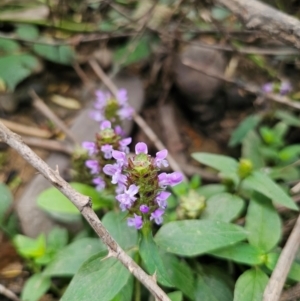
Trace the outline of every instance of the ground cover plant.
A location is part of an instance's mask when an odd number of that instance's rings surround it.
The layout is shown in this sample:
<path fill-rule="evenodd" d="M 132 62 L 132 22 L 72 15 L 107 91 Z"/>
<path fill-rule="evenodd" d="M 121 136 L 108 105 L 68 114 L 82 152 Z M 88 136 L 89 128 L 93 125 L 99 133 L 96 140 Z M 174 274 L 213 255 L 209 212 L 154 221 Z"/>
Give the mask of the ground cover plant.
<path fill-rule="evenodd" d="M 249 32 L 241 30 L 241 24 L 230 11 L 239 16 L 226 1 L 220 1 L 223 6 L 201 3 L 199 16 L 190 8 L 197 4 L 184 1 L 175 5 L 165 1 L 143 6 L 133 1 L 117 1 L 113 3 L 88 3 L 82 6 L 72 1 L 61 8 L 72 19 L 57 20 L 58 13 L 56 3 L 32 5 L 29 9 L 18 4 L 13 15 L 4 14 L 12 8 L 6 6 L 0 17 L 4 27 L 0 42 L 0 91 L 16 100 L 18 88 L 46 66 L 59 66 L 68 73 L 72 67 L 86 86 L 91 71 L 95 72 L 105 87 L 89 87 L 93 104 L 87 121 L 95 125 L 94 139 L 85 139 L 66 151 L 70 159 L 66 176 L 59 168 L 52 170 L 0 121 L 0 139 L 18 152 L 52 184 L 37 196 L 36 205 L 54 224 L 47 234 L 42 231 L 35 237 L 22 233 L 18 225 L 13 192 L 20 184 L 20 177 L 7 178 L 0 185 L 0 242 L 8 243 L 22 262 L 20 270 L 2 268 L 0 257 L 0 291 L 8 300 L 119 301 L 159 300 L 276 301 L 284 288 L 281 300 L 299 300 L 300 265 L 298 247 L 299 158 L 300 154 L 299 127 L 299 88 L 292 76 L 287 79 L 273 66 L 291 64 L 277 54 L 296 54 L 289 48 L 247 50 Z M 222 57 L 216 52 L 216 66 L 210 70 L 203 63 L 189 61 L 194 57 L 177 46 L 179 42 L 193 42 L 197 34 L 189 29 L 195 27 L 219 40 L 223 52 L 234 51 L 223 74 Z M 142 114 L 149 124 L 141 117 L 130 101 L 131 90 L 116 85 L 107 74 L 122 70 L 126 72 L 138 71 L 147 83 L 148 102 L 144 105 Z M 114 50 L 112 67 L 105 65 L 80 44 L 96 38 L 112 40 L 120 36 L 119 42 L 108 46 Z M 47 120 L 39 134 L 51 133 L 58 140 L 73 136 L 46 112 Z M 37 9 L 42 12 L 45 7 L 51 10 L 52 18 L 33 19 L 16 22 L 17 11 Z M 242 74 L 240 79 L 232 79 L 240 59 L 243 72 L 252 68 L 259 75 L 255 85 Z M 217 151 L 205 148 L 195 133 L 199 128 L 220 145 Z M 80 107 L 79 101 L 55 94 L 52 101 L 68 108 Z M 14 277 L 15 272 L 23 280 L 21 288 L 17 293 L 3 281 Z M 230 47 L 223 45 L 213 26 L 230 32 Z M 188 65 L 202 79 L 198 83 L 182 71 Z M 126 124 L 134 122 L 147 133 L 143 135 L 138 129 L 126 130 Z M 34 105 L 39 91 L 31 85 L 28 89 Z M 166 109 L 170 103 L 180 112 L 178 120 Z M 167 33 L 168 22 L 179 25 L 174 34 Z M 0 156 L 1 169 L 5 170 L 7 158 L 4 151 Z M 181 147 L 191 138 L 196 141 L 191 149 Z M 216 45 L 204 44 L 199 44 L 213 52 Z M 221 87 L 219 81 L 235 87 L 233 92 L 227 87 Z M 213 92 L 205 90 L 213 77 Z M 274 56 L 273 62 L 265 58 L 264 51 Z M 186 79 L 193 84 L 186 89 L 182 86 Z M 17 101 L 28 105 L 30 101 L 19 97 Z M 154 123 L 149 116 L 155 106 Z M 279 3 L 281 10 L 289 10 L 283 3 Z M 230 102 L 231 98 L 244 100 L 237 103 Z M 248 105 L 247 97 L 254 98 Z M 152 105 L 152 97 L 158 100 Z M 167 147 L 160 141 L 162 136 Z"/>

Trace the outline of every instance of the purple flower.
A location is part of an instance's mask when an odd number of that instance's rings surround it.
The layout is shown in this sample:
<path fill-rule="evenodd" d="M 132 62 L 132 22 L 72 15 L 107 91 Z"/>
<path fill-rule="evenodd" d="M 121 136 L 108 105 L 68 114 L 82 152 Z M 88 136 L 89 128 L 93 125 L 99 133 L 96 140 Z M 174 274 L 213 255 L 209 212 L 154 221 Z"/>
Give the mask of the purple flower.
<path fill-rule="evenodd" d="M 164 210 L 159 208 L 157 209 L 152 213 L 151 212 L 150 220 L 153 220 L 154 218 L 155 223 L 159 225 L 163 222 L 163 217 L 162 217 L 164 213 Z"/>
<path fill-rule="evenodd" d="M 121 194 L 125 191 L 126 187 L 124 184 L 118 184 L 116 189 L 115 190 L 116 194 Z"/>
<path fill-rule="evenodd" d="M 123 139 L 119 141 L 120 148 L 119 149 L 120 151 L 125 153 L 129 153 L 129 149 L 128 145 L 132 142 L 132 138 L 130 137 Z"/>
<path fill-rule="evenodd" d="M 120 151 L 114 150 L 113 149 L 112 154 L 113 158 L 117 160 L 117 164 L 121 167 L 124 167 L 122 166 L 127 165 L 127 158 L 125 153 Z"/>
<path fill-rule="evenodd" d="M 120 167 L 116 164 L 106 164 L 103 168 L 103 172 L 108 175 L 111 176 L 113 176 L 115 173 L 120 172 Z"/>
<path fill-rule="evenodd" d="M 111 122 L 107 120 L 106 120 L 102 122 L 100 126 L 100 129 L 103 130 L 107 129 L 108 127 L 110 130 L 111 126 Z"/>
<path fill-rule="evenodd" d="M 117 171 L 112 177 L 112 184 L 125 185 L 127 181 L 127 177 L 121 173 L 121 170 Z"/>
<path fill-rule="evenodd" d="M 167 206 L 167 201 L 168 197 L 172 194 L 169 192 L 163 191 L 159 193 L 158 193 L 156 197 L 156 201 L 160 208 L 165 209 Z"/>
<path fill-rule="evenodd" d="M 96 109 L 100 109 L 100 110 L 104 108 L 106 104 L 107 100 L 107 99 L 109 95 L 105 94 L 103 91 L 99 90 L 98 89 L 95 93 L 97 98 L 96 103 L 95 101 L 94 106 Z"/>
<path fill-rule="evenodd" d="M 281 95 L 285 95 L 291 92 L 292 88 L 291 84 L 289 82 L 285 81 L 286 82 L 282 82 L 280 87 L 280 91 L 279 91 Z"/>
<path fill-rule="evenodd" d="M 107 159 L 111 159 L 112 157 L 112 153 L 113 149 L 112 145 L 106 144 L 107 145 L 103 145 L 101 148 L 101 150 L 104 154 L 104 158 Z"/>
<path fill-rule="evenodd" d="M 144 142 L 140 142 L 138 143 L 137 143 L 135 147 L 135 151 L 137 155 L 141 153 L 147 154 L 148 153 L 148 149 L 146 144 Z"/>
<path fill-rule="evenodd" d="M 165 149 L 166 150 L 162 150 L 156 153 L 156 158 L 154 160 L 156 166 L 160 168 L 163 166 L 163 167 L 167 167 L 168 166 L 168 162 L 165 158 L 167 157 L 168 153 L 169 152 Z"/>
<path fill-rule="evenodd" d="M 262 88 L 263 92 L 265 93 L 269 93 L 273 92 L 274 87 L 273 83 L 267 83 L 263 85 Z"/>
<path fill-rule="evenodd" d="M 141 205 L 139 209 L 140 209 L 141 212 L 145 214 L 149 212 L 149 207 L 148 206 L 143 204 L 144 205 Z"/>
<path fill-rule="evenodd" d="M 98 122 L 100 122 L 104 120 L 104 115 L 99 111 L 91 111 L 89 114 L 90 118 Z"/>
<path fill-rule="evenodd" d="M 128 106 L 122 108 L 120 108 L 117 113 L 121 119 L 121 120 L 130 119 L 131 119 L 132 116 L 134 112 L 134 109 L 132 107 Z"/>
<path fill-rule="evenodd" d="M 133 226 L 137 229 L 141 229 L 143 225 L 143 222 L 142 217 L 135 214 L 134 213 L 134 217 L 132 218 L 128 218 L 127 221 L 128 226 Z"/>
<path fill-rule="evenodd" d="M 121 89 L 119 89 L 117 94 L 117 98 L 120 105 L 122 106 L 126 104 L 127 104 L 128 99 L 127 90 L 123 88 Z"/>
<path fill-rule="evenodd" d="M 122 137 L 124 137 L 126 135 L 125 131 L 120 127 L 122 126 L 116 125 L 114 130 L 116 134 Z"/>
<path fill-rule="evenodd" d="M 165 173 L 161 173 L 158 177 L 159 181 L 159 186 L 163 188 L 167 188 L 165 187 L 169 185 L 171 186 L 174 186 L 182 182 L 183 178 L 182 174 L 179 172 L 174 172 L 170 174 Z"/>
<path fill-rule="evenodd" d="M 117 195 L 116 198 L 120 203 L 120 207 L 122 211 L 123 211 L 130 208 L 137 198 L 134 195 L 138 193 L 139 187 L 134 184 L 131 184 L 127 190 L 126 188 L 123 194 L 121 194 Z"/>
<path fill-rule="evenodd" d="M 85 163 L 85 164 L 91 171 L 90 170 L 91 174 L 98 174 L 100 172 L 100 168 L 99 164 L 97 160 L 87 160 Z"/>
<path fill-rule="evenodd" d="M 82 143 L 82 147 L 87 150 L 88 150 L 88 152 L 89 156 L 93 156 L 92 155 L 97 153 L 96 144 L 93 142 L 85 141 Z"/>
<path fill-rule="evenodd" d="M 105 181 L 100 177 L 96 177 L 98 178 L 94 178 L 92 182 L 96 185 L 96 190 L 100 191 L 104 189 L 105 187 Z"/>

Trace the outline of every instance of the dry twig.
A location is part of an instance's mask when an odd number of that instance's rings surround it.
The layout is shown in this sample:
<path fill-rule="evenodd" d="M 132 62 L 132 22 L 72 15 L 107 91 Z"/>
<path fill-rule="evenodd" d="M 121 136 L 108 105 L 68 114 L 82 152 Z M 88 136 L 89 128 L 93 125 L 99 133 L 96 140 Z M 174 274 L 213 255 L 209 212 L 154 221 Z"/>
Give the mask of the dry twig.
<path fill-rule="evenodd" d="M 21 301 L 12 291 L 8 289 L 4 286 L 0 284 L 0 294 L 1 294 L 8 298 L 9 299 L 13 300 L 14 301 Z"/>
<path fill-rule="evenodd" d="M 103 242 L 108 248 L 110 257 L 114 257 L 120 261 L 153 295 L 158 301 L 171 301 L 160 287 L 156 283 L 153 278 L 145 273 L 123 250 L 111 236 L 99 219 L 91 207 L 91 202 L 90 198 L 81 194 L 76 191 L 60 176 L 58 172 L 53 170 L 25 144 L 24 144 L 19 136 L 13 133 L 0 122 L 0 139 L 16 150 L 25 160 L 42 174 L 47 180 L 67 197 L 77 208 Z"/>

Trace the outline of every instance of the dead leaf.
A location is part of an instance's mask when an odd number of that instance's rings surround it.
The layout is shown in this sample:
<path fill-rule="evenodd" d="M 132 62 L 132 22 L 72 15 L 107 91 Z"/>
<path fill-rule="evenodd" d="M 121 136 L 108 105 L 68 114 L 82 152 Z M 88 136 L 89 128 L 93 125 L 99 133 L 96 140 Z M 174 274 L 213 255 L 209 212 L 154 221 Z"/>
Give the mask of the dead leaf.
<path fill-rule="evenodd" d="M 51 101 L 60 106 L 65 108 L 70 109 L 77 110 L 81 108 L 81 106 L 78 100 L 74 99 L 75 98 L 70 98 L 55 94 L 51 96 Z"/>

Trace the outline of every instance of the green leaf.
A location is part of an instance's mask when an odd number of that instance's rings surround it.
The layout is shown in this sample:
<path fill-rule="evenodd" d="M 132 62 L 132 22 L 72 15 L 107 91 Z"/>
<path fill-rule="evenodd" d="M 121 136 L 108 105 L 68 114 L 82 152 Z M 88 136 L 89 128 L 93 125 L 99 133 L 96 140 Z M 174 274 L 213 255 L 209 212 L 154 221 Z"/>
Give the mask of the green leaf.
<path fill-rule="evenodd" d="M 162 259 L 160 256 L 158 248 L 155 243 L 153 239 L 152 232 L 149 228 L 148 231 L 143 231 L 141 237 L 139 244 L 139 252 L 143 262 L 146 268 L 146 270 L 150 275 L 157 274 L 157 281 L 161 284 L 168 287 L 173 287 L 172 283 L 169 278 L 167 273 Z"/>
<path fill-rule="evenodd" d="M 247 235 L 243 228 L 236 225 L 231 224 L 219 221 L 203 220 L 187 220 L 181 221 L 171 222 L 161 227 L 155 237 L 155 240 L 158 246 L 168 252 L 186 256 L 194 256 L 203 254 L 219 248 L 232 245 L 245 239 Z"/>
<path fill-rule="evenodd" d="M 225 278 L 222 272 L 215 267 L 211 266 L 201 266 L 201 270 L 198 273 L 198 277 L 196 283 L 195 297 L 194 301 L 232 301 L 233 297 L 232 291 Z"/>
<path fill-rule="evenodd" d="M 17 84 L 26 78 L 36 70 L 40 68 L 39 62 L 37 58 L 31 55 L 27 54 L 18 54 L 14 55 L 8 55 L 0 57 L 0 78 L 4 80 L 7 86 L 10 90 L 14 90 Z"/>
<path fill-rule="evenodd" d="M 290 270 L 287 277 L 292 280 L 299 282 L 300 282 L 300 264 L 296 262 L 293 262 Z M 271 271 L 275 269 L 277 262 L 279 258 L 280 254 L 274 253 L 269 253 L 268 255 L 267 253 L 267 258 L 265 264 L 267 268 L 271 270 Z"/>
<path fill-rule="evenodd" d="M 237 128 L 233 131 L 229 142 L 229 146 L 232 147 L 233 147 L 239 144 L 244 140 L 248 133 L 256 127 L 260 122 L 262 118 L 260 115 L 250 115 L 241 122 Z"/>
<path fill-rule="evenodd" d="M 126 215 L 122 214 L 118 212 L 109 212 L 103 217 L 102 222 L 103 224 L 112 236 L 118 243 L 122 248 L 126 250 L 131 248 L 137 245 L 137 238 L 138 240 L 137 230 L 132 227 L 128 227 L 126 220 Z"/>
<path fill-rule="evenodd" d="M 242 157 L 248 159 L 252 162 L 253 166 L 255 169 L 259 169 L 265 166 L 265 165 L 261 152 L 261 148 L 262 142 L 260 138 L 256 132 L 254 131 L 250 131 L 247 135 L 243 141 L 242 146 Z"/>
<path fill-rule="evenodd" d="M 11 192 L 7 186 L 5 184 L 1 183 L 0 184 L 0 225 L 2 225 L 6 212 L 10 207 L 13 203 L 13 197 Z"/>
<path fill-rule="evenodd" d="M 24 301 L 38 301 L 49 289 L 51 285 L 51 279 L 48 277 L 46 277 L 39 273 L 36 273 L 27 280 L 22 291 L 21 295 L 21 299 Z"/>
<path fill-rule="evenodd" d="M 17 28 L 16 32 L 19 37 L 26 40 L 36 40 L 39 36 L 39 31 L 37 27 L 33 25 L 29 24 L 20 24 L 16 26 L 18 27 Z"/>
<path fill-rule="evenodd" d="M 218 220 L 226 222 L 229 222 L 239 217 L 245 206 L 245 201 L 241 198 L 235 195 L 227 193 L 221 193 L 213 196 L 209 198 L 206 202 L 206 207 L 201 216 L 201 219 L 210 220 Z"/>
<path fill-rule="evenodd" d="M 20 234 L 15 236 L 13 240 L 14 244 L 15 245 L 18 252 L 19 253 L 26 258 L 38 258 L 44 255 L 46 250 L 46 241 L 45 236 L 44 234 L 40 234 L 38 238 L 34 239 Z"/>
<path fill-rule="evenodd" d="M 68 215 L 76 215 L 80 216 L 80 213 L 73 203 L 57 189 L 54 186 L 45 190 L 38 196 L 37 201 L 38 206 L 44 210 L 49 211 L 47 212 L 62 213 Z M 75 189 L 78 192 L 91 198 L 93 203 L 93 209 L 97 210 L 108 205 L 107 199 L 102 198 L 101 194 L 92 187 L 84 184 L 74 182 L 70 183 L 71 187 Z"/>
<path fill-rule="evenodd" d="M 131 301 L 133 300 L 132 295 L 133 297 L 134 281 L 134 277 L 130 276 L 127 283 L 121 290 L 111 301 Z"/>
<path fill-rule="evenodd" d="M 257 248 L 247 243 L 242 242 L 235 245 L 220 249 L 210 252 L 211 255 L 222 258 L 234 261 L 240 263 L 247 264 L 252 266 L 255 265 L 259 265 L 265 262 L 265 253 L 260 250 Z"/>
<path fill-rule="evenodd" d="M 285 161 L 289 161 L 293 159 L 295 160 L 299 157 L 300 153 L 300 144 L 293 144 L 295 145 L 290 145 L 284 148 L 280 151 L 278 155 L 280 159 L 280 160 Z"/>
<path fill-rule="evenodd" d="M 134 42 L 131 41 L 117 49 L 114 54 L 114 60 L 118 63 L 122 65 L 123 67 L 140 61 L 147 58 L 151 53 L 150 41 L 148 36 L 143 36 L 142 38 L 137 41 L 139 42 L 134 41 Z"/>
<path fill-rule="evenodd" d="M 20 51 L 20 44 L 15 41 L 3 38 L 0 38 L 0 53 L 2 52 L 6 54 L 12 54 L 12 53 Z"/>
<path fill-rule="evenodd" d="M 211 14 L 213 18 L 219 21 L 223 20 L 230 16 L 231 14 L 231 12 L 225 8 L 217 6 L 216 6 L 212 8 Z"/>
<path fill-rule="evenodd" d="M 204 186 L 203 186 L 197 189 L 196 191 L 197 191 L 199 195 L 203 196 L 207 199 L 215 195 L 215 194 L 219 194 L 225 192 L 226 192 L 226 186 L 221 184 L 209 184 Z"/>
<path fill-rule="evenodd" d="M 254 171 L 251 175 L 244 179 L 243 182 L 242 186 L 249 189 L 253 189 L 255 191 L 259 192 L 264 195 L 271 199 L 271 200 L 288 208 L 294 210 L 298 211 L 298 207 L 297 206 L 291 197 L 290 197 L 282 190 L 280 186 L 279 186 L 265 174 L 259 171 Z"/>
<path fill-rule="evenodd" d="M 245 227 L 248 231 L 248 240 L 250 244 L 256 247 L 265 252 L 267 252 L 274 248 L 278 243 L 281 237 L 281 221 L 280 217 L 278 213 L 274 207 L 270 199 L 259 193 L 254 193 L 250 201 L 246 217 L 246 222 Z"/>
<path fill-rule="evenodd" d="M 170 280 L 176 288 L 182 291 L 185 295 L 191 299 L 193 299 L 194 289 L 195 291 L 193 272 L 189 266 L 185 261 L 179 259 L 173 255 L 165 253 L 161 251 L 160 253 L 167 272 Z"/>
<path fill-rule="evenodd" d="M 61 300 L 64 301 L 89 301 L 93 300 L 110 301 L 121 291 L 128 282 L 130 275 L 129 271 L 115 258 L 107 258 L 107 251 L 95 255 L 88 259 L 82 266 L 72 280 Z"/>
<path fill-rule="evenodd" d="M 211 167 L 217 170 L 225 173 L 236 172 L 236 171 L 238 167 L 238 162 L 234 159 L 230 157 L 226 156 L 207 153 L 193 153 L 192 156 L 195 160 L 203 164 Z"/>
<path fill-rule="evenodd" d="M 299 169 L 295 166 L 286 166 L 284 167 L 279 167 L 269 168 L 269 176 L 274 180 L 293 181 L 294 181 L 298 180 L 300 176 Z"/>
<path fill-rule="evenodd" d="M 257 268 L 255 269 L 248 270 L 241 275 L 237 280 L 234 292 L 234 301 L 261 301 L 263 298 L 263 293 L 267 284 L 269 279 L 267 275 L 259 269 Z"/>
<path fill-rule="evenodd" d="M 47 250 L 50 249 L 54 251 L 56 251 L 60 250 L 67 245 L 68 241 L 68 233 L 67 229 L 64 228 L 54 227 L 50 232 L 47 237 Z"/>
<path fill-rule="evenodd" d="M 275 117 L 281 120 L 286 124 L 290 126 L 300 127 L 300 120 L 298 116 L 296 116 L 290 112 L 283 110 L 276 110 L 275 115 Z"/>
<path fill-rule="evenodd" d="M 33 49 L 35 53 L 48 60 L 57 63 L 67 65 L 71 65 L 73 62 L 75 58 L 75 54 L 74 49 L 67 45 L 59 45 L 61 46 L 52 45 L 38 44 L 34 44 Z"/>
<path fill-rule="evenodd" d="M 178 291 L 170 293 L 169 292 L 168 297 L 169 297 L 171 301 L 182 301 L 183 299 L 183 297 L 182 292 Z"/>
<path fill-rule="evenodd" d="M 79 269 L 82 264 L 88 259 L 92 256 L 102 251 L 106 250 L 106 246 L 97 238 L 84 238 L 77 240 L 67 246 L 59 252 L 51 263 L 47 266 L 43 272 L 44 275 L 48 276 L 72 277 Z"/>

